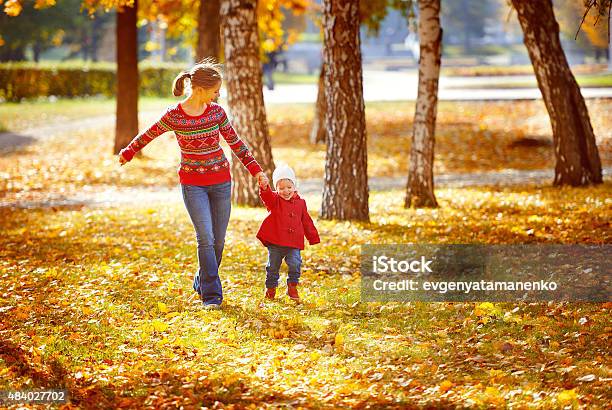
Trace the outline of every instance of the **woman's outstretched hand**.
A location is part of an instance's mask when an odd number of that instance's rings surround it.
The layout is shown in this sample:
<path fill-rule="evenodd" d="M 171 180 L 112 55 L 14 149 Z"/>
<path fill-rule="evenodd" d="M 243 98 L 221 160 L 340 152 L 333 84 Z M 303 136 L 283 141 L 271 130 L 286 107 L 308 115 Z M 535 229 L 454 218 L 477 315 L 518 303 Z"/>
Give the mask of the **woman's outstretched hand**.
<path fill-rule="evenodd" d="M 269 181 L 265 174 L 263 172 L 259 172 L 255 177 L 257 178 L 258 184 L 261 189 L 266 189 L 269 185 Z"/>
<path fill-rule="evenodd" d="M 120 165 L 122 166 L 126 163 L 128 162 L 123 156 L 122 154 L 118 154 L 119 160 Z"/>

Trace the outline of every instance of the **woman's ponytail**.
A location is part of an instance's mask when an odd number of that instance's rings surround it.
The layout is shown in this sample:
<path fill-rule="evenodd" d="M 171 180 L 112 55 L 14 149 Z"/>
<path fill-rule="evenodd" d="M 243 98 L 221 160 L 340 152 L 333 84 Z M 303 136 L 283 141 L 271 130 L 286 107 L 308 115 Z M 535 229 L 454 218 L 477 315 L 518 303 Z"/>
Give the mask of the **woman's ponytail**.
<path fill-rule="evenodd" d="M 175 79 L 173 83 L 173 95 L 176 96 L 181 96 L 184 94 L 185 86 L 185 79 L 187 78 L 191 78 L 191 74 L 189 72 L 185 71 L 179 74 Z"/>
<path fill-rule="evenodd" d="M 213 61 L 216 61 L 211 58 L 206 58 L 188 71 L 182 71 L 175 79 L 173 83 L 173 95 L 178 97 L 183 95 L 185 90 L 185 80 L 189 78 L 192 87 L 198 87 L 208 89 L 217 86 L 222 80 L 221 66 Z"/>

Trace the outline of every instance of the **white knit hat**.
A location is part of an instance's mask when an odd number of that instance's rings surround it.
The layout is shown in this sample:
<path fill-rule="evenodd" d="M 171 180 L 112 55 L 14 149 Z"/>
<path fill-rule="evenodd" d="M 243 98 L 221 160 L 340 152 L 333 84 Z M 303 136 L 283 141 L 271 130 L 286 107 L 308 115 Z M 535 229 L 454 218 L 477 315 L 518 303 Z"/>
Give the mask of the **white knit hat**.
<path fill-rule="evenodd" d="M 293 170 L 286 164 L 281 164 L 276 167 L 273 173 L 273 184 L 276 189 L 276 187 L 278 182 L 282 179 L 290 179 L 297 188 L 297 179 Z"/>

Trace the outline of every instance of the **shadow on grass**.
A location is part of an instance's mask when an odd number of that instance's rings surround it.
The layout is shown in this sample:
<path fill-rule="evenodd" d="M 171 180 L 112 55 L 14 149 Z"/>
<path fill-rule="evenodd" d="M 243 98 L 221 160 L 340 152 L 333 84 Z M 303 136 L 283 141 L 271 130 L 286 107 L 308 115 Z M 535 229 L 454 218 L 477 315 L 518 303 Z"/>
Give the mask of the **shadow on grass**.
<path fill-rule="evenodd" d="M 26 351 L 14 343 L 0 341 L 0 356 L 15 376 L 32 379 L 31 389 L 67 389 L 69 404 L 86 409 L 129 408 L 198 408 L 202 406 L 214 408 L 224 405 L 236 405 L 241 408 L 263 404 L 282 407 L 323 408 L 351 408 L 362 409 L 393 408 L 400 409 L 435 408 L 439 409 L 454 408 L 450 403 L 443 401 L 436 401 L 425 407 L 403 400 L 398 401 L 387 398 L 372 397 L 367 399 L 351 399 L 350 394 L 322 402 L 308 394 L 280 392 L 258 386 L 240 379 L 229 378 L 224 380 L 206 376 L 197 378 L 194 382 L 194 374 L 186 371 L 170 371 L 162 367 L 142 373 L 134 373 L 132 377 L 118 385 L 96 381 L 75 380 L 73 375 L 55 359 L 46 364 L 33 365 Z"/>
<path fill-rule="evenodd" d="M 19 346 L 11 342 L 5 340 L 0 342 L 0 356 L 12 373 L 19 377 L 26 377 L 32 380 L 33 386 L 29 386 L 34 389 L 66 389 L 68 392 L 68 399 L 70 403 L 81 406 L 84 408 L 110 408 L 117 407 L 118 402 L 111 397 L 109 397 L 112 393 L 105 388 L 94 384 L 87 386 L 76 386 L 70 376 L 70 372 L 67 371 L 57 359 L 50 360 L 48 364 L 42 363 L 35 365 L 31 363 L 32 355 Z"/>
<path fill-rule="evenodd" d="M 156 405 L 166 405 L 184 403 L 188 398 L 187 404 L 200 404 L 204 406 L 211 406 L 218 402 L 225 404 L 240 403 L 245 404 L 274 401 L 285 403 L 303 404 L 308 402 L 307 397 L 291 396 L 270 392 L 258 392 L 253 394 L 248 386 L 242 381 L 237 381 L 225 386 L 214 386 L 206 380 L 202 383 L 194 384 L 187 395 L 184 389 L 178 393 L 184 385 L 187 374 L 169 374 L 162 370 L 144 373 L 143 378 L 137 378 L 131 382 L 145 382 L 140 386 L 130 383 L 132 388 L 125 390 L 120 387 L 109 384 L 104 385 L 100 383 L 75 381 L 74 376 L 62 366 L 58 360 L 52 360 L 47 364 L 34 365 L 31 361 L 31 356 L 19 346 L 7 341 L 0 341 L 0 356 L 15 376 L 32 379 L 33 389 L 67 389 L 69 402 L 82 408 L 126 408 L 145 408 L 154 393 L 158 399 Z M 134 389 L 151 388 L 150 395 L 133 395 Z"/>
<path fill-rule="evenodd" d="M 39 140 L 32 136 L 14 133 L 15 132 L 5 132 L 0 134 L 0 156 L 5 156 L 33 144 Z"/>

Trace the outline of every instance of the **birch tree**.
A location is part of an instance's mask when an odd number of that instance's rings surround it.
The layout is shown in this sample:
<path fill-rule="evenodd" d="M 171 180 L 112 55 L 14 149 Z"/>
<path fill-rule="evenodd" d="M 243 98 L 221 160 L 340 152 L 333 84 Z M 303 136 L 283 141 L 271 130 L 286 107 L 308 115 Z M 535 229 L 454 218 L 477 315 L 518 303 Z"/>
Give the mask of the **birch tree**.
<path fill-rule="evenodd" d="M 405 207 L 437 207 L 437 202 L 434 194 L 433 171 L 436 118 L 437 114 L 438 88 L 441 60 L 442 32 L 440 24 L 440 0 L 418 0 L 419 16 L 418 30 L 420 42 L 419 71 L 418 80 L 418 91 L 413 126 L 413 132 L 409 160 L 409 169 L 405 202 Z"/>

